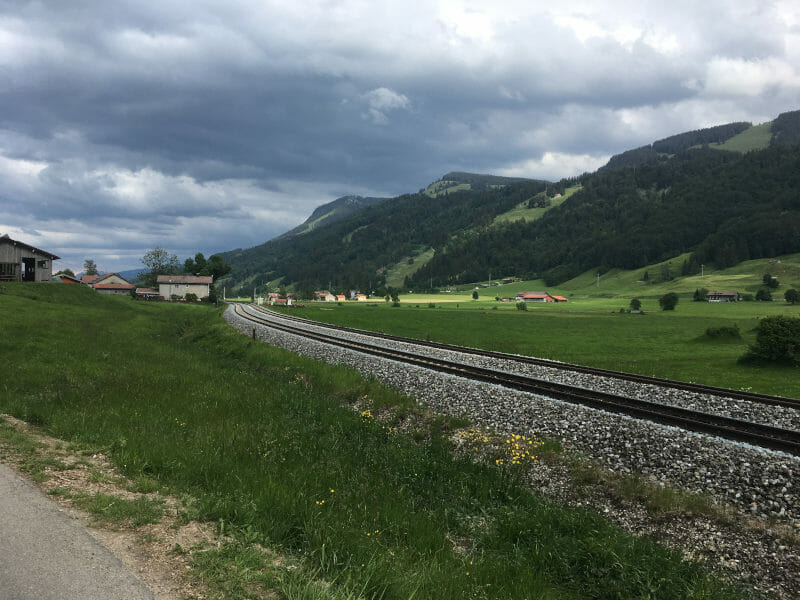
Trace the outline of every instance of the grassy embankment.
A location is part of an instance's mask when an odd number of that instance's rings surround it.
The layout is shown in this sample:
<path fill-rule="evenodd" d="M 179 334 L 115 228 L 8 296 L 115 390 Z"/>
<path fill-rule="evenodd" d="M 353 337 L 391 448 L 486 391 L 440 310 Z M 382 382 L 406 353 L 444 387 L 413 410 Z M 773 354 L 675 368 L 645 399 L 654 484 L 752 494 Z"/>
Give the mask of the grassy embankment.
<path fill-rule="evenodd" d="M 774 315 L 800 316 L 800 306 L 792 306 L 783 301 L 783 291 L 791 287 L 800 289 L 800 255 L 792 255 L 773 265 L 766 260 L 750 261 L 730 269 L 656 283 L 642 282 L 643 270 L 609 272 L 600 277 L 599 284 L 594 273 L 587 273 L 557 288 L 548 288 L 540 281 L 529 281 L 478 289 L 479 300 L 471 300 L 472 287 L 451 293 L 402 295 L 400 308 L 379 301 L 376 305 L 353 303 L 338 305 L 308 303 L 300 315 L 319 320 L 405 336 L 529 355 L 629 372 L 800 398 L 800 373 L 795 369 L 773 366 L 742 365 L 737 362 L 755 338 L 755 328 L 762 317 Z M 769 272 L 781 281 L 773 302 L 709 303 L 691 301 L 695 288 L 731 289 L 753 294 L 761 285 L 764 272 Z M 514 303 L 496 302 L 495 297 L 512 297 L 520 290 L 543 290 L 570 298 L 568 303 L 529 305 L 526 312 L 516 310 Z M 705 334 L 708 328 L 738 327 L 740 338 L 709 339 Z M 679 294 L 680 300 L 674 311 L 661 311 L 657 299 L 671 290 Z M 635 296 L 641 299 L 643 314 L 621 313 Z M 673 272 L 682 263 L 682 256 L 670 261 Z M 646 268 L 657 278 L 661 264 Z"/>
<path fill-rule="evenodd" d="M 0 344 L 6 376 L 0 384 L 0 411 L 23 418 L 62 438 L 108 454 L 117 466 L 141 487 L 190 496 L 189 517 L 216 522 L 232 539 L 220 548 L 197 549 L 191 554 L 198 573 L 224 598 L 261 597 L 276 589 L 280 598 L 735 598 L 735 593 L 680 556 L 649 541 L 624 534 L 592 512 L 553 507 L 519 484 L 515 467 L 454 456 L 450 436 L 454 424 L 435 419 L 424 421 L 408 434 L 394 429 L 416 411 L 412 402 L 344 368 L 326 365 L 254 342 L 230 329 L 212 307 L 138 303 L 126 298 L 101 297 L 86 288 L 48 284 L 0 285 L 0 312 L 3 316 Z M 266 561 L 263 546 L 298 558 L 301 569 L 286 569 L 286 563 Z M 389 421 L 378 418 L 393 406 Z"/>

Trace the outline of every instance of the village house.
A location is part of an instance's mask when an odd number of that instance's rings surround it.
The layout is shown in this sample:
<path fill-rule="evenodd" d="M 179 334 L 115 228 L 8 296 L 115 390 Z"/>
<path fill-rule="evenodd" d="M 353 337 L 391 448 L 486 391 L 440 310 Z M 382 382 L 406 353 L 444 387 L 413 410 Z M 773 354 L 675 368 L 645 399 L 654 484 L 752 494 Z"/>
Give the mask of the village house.
<path fill-rule="evenodd" d="M 329 292 L 325 291 L 314 291 L 316 301 L 337 302 L 337 296 Z"/>
<path fill-rule="evenodd" d="M 60 257 L 11 238 L 5 234 L 0 237 L 0 281 L 33 282 L 49 282 L 52 276 L 52 262 Z"/>
<path fill-rule="evenodd" d="M 99 293 L 109 295 L 129 295 L 135 286 L 130 282 L 116 273 L 110 273 L 97 276 L 90 285 Z"/>
<path fill-rule="evenodd" d="M 710 291 L 707 295 L 707 302 L 735 302 L 739 300 L 739 295 L 737 291 Z"/>
<path fill-rule="evenodd" d="M 59 283 L 82 284 L 81 280 L 75 277 L 69 275 L 65 273 L 57 273 L 51 277 L 50 281 L 53 282 Z"/>
<path fill-rule="evenodd" d="M 518 292 L 516 295 L 516 301 L 519 302 L 531 303 L 546 302 L 556 302 L 555 298 L 546 292 L 541 292 L 531 291 L 529 292 Z"/>
<path fill-rule="evenodd" d="M 158 298 L 159 294 L 158 289 L 154 288 L 136 288 L 136 298 L 140 300 L 150 300 Z"/>
<path fill-rule="evenodd" d="M 166 300 L 179 299 L 184 299 L 189 294 L 193 294 L 199 299 L 209 298 L 210 294 L 210 289 L 214 279 L 210 276 L 176 275 L 160 275 L 157 277 L 158 293 L 160 297 Z"/>

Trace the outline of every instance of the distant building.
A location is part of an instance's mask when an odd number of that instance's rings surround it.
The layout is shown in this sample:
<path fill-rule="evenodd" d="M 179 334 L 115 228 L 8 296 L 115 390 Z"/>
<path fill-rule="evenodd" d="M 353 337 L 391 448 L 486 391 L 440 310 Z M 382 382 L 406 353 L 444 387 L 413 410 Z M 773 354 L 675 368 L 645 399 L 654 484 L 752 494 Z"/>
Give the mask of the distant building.
<path fill-rule="evenodd" d="M 556 302 L 557 300 L 547 292 L 540 292 L 532 291 L 530 292 L 518 292 L 516 295 L 516 301 L 520 302 L 533 303 L 542 302 L 540 303 L 551 302 Z"/>
<path fill-rule="evenodd" d="M 0 237 L 0 281 L 35 282 L 49 282 L 52 275 L 52 262 L 61 257 L 10 238 L 6 233 Z"/>
<path fill-rule="evenodd" d="M 136 298 L 142 300 L 150 300 L 158 298 L 159 294 L 158 289 L 154 288 L 136 288 Z"/>
<path fill-rule="evenodd" d="M 97 276 L 90 285 L 99 293 L 109 295 L 129 295 L 135 286 L 130 282 L 116 273 L 110 273 Z"/>
<path fill-rule="evenodd" d="M 210 288 L 214 278 L 210 276 L 176 275 L 160 275 L 157 277 L 158 291 L 159 296 L 166 300 L 172 300 L 173 296 L 177 299 L 184 299 L 187 294 L 193 294 L 199 299 L 209 298 L 210 294 Z"/>
<path fill-rule="evenodd" d="M 739 300 L 739 295 L 737 291 L 710 291 L 707 295 L 707 302 L 735 302 Z"/>

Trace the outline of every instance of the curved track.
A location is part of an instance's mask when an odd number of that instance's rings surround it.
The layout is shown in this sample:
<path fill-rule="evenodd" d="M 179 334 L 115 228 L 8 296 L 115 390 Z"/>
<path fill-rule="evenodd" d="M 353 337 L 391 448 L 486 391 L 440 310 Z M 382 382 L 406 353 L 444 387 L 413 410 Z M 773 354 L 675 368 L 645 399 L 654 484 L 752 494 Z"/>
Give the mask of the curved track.
<path fill-rule="evenodd" d="M 259 311 L 277 315 L 282 319 L 305 323 L 338 331 L 343 331 L 388 340 L 414 344 L 437 349 L 456 351 L 460 353 L 511 361 L 523 364 L 536 365 L 592 375 L 615 378 L 623 380 L 692 392 L 738 399 L 756 403 L 800 409 L 800 399 L 761 394 L 688 382 L 684 382 L 631 373 L 608 370 L 538 358 L 427 341 L 335 325 L 325 323 L 269 311 L 255 306 Z"/>
<path fill-rule="evenodd" d="M 255 314 L 259 309 L 238 305 L 234 308 L 239 316 L 251 322 L 325 343 L 376 356 L 446 373 L 604 410 L 732 440 L 800 456 L 800 432 L 735 419 L 573 386 L 461 363 L 344 339 L 323 333 L 313 332 L 285 323 L 278 323 Z M 435 344 L 434 347 L 484 355 L 483 351 L 475 351 L 454 346 Z M 378 334 L 379 339 L 390 339 L 428 346 L 433 344 Z M 371 336 L 370 332 L 335 327 L 335 329 Z M 491 356 L 517 360 L 524 357 L 487 353 Z M 562 363 L 546 361 L 548 366 L 561 368 Z M 648 383 L 658 385 L 661 380 L 646 378 Z M 316 326 L 328 327 L 317 322 L 301 320 Z M 614 373 L 601 370 L 599 374 Z M 721 389 L 700 387 L 707 393 L 707 389 Z"/>

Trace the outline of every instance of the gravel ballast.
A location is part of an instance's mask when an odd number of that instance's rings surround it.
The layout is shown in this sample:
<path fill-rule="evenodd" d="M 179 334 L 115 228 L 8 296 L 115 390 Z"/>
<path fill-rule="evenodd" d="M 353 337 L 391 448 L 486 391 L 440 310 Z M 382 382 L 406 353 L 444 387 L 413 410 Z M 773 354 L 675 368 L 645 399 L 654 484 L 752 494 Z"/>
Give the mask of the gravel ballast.
<path fill-rule="evenodd" d="M 345 364 L 411 396 L 438 413 L 467 417 L 474 423 L 502 434 L 515 433 L 559 440 L 569 452 L 584 456 L 617 474 L 637 473 L 656 483 L 706 495 L 719 504 L 732 507 L 755 527 L 727 526 L 696 519 L 666 527 L 635 506 L 624 507 L 599 497 L 591 499 L 577 497 L 566 482 L 570 475 L 542 464 L 532 482 L 540 491 L 568 505 L 589 504 L 626 529 L 642 535 L 652 535 L 682 549 L 684 553 L 778 598 L 796 598 L 800 591 L 800 558 L 793 531 L 800 534 L 800 492 L 795 486 L 800 479 L 800 459 L 782 453 L 766 451 L 676 429 L 424 369 L 317 342 L 246 321 L 229 308 L 224 315 L 227 321 L 245 334 L 271 344 L 330 363 Z M 800 411 L 781 407 L 767 406 L 619 380 L 515 363 L 509 367 L 512 371 L 575 385 L 752 420 L 791 429 L 800 429 Z M 447 358 L 443 351 L 381 339 L 380 345 Z M 459 359 L 483 366 L 498 367 L 496 359 L 471 356 Z M 350 340 L 366 337 L 355 333 L 338 333 Z M 258 317 L 271 318 L 258 311 Z"/>

